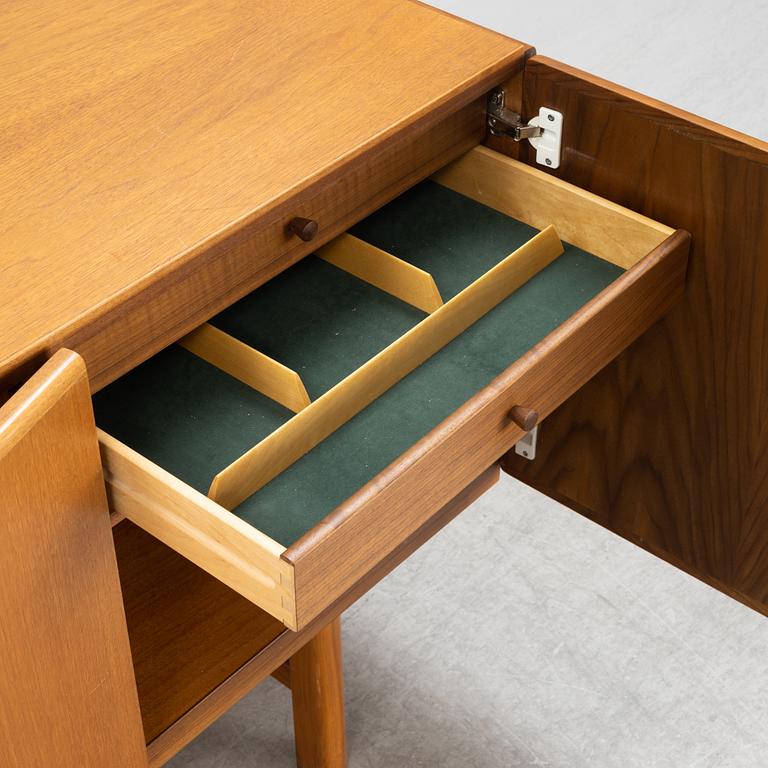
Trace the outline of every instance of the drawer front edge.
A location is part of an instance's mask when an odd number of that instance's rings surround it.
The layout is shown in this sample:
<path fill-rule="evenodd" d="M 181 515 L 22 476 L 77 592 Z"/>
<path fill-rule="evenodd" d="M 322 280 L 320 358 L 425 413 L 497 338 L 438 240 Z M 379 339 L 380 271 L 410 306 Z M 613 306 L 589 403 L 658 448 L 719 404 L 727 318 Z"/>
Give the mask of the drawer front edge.
<path fill-rule="evenodd" d="M 516 403 L 534 409 L 544 418 L 663 315 L 681 298 L 684 285 L 690 235 L 679 230 L 527 353 L 478 394 L 283 553 L 282 558 L 294 565 L 298 626 L 303 626 L 341 595 L 492 463 L 525 434 L 507 415 Z"/>

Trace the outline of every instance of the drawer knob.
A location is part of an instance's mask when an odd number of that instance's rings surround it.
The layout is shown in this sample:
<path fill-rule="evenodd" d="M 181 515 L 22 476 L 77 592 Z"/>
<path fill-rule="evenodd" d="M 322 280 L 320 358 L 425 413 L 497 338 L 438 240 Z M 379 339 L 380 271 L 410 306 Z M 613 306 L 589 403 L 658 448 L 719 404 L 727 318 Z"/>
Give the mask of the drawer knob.
<path fill-rule="evenodd" d="M 513 422 L 524 431 L 529 432 L 536 426 L 539 418 L 537 411 L 516 404 L 510 411 L 508 415 Z"/>
<path fill-rule="evenodd" d="M 294 217 L 289 223 L 287 228 L 290 233 L 295 235 L 305 242 L 311 241 L 316 236 L 318 229 L 318 225 L 316 221 L 311 219 L 300 217 Z"/>

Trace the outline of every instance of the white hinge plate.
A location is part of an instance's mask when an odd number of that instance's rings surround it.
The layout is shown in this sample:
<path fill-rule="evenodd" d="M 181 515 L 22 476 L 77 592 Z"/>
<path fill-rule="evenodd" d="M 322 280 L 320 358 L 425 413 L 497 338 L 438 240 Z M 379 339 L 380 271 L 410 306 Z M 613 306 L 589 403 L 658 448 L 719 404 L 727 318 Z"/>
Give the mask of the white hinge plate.
<path fill-rule="evenodd" d="M 541 128 L 543 132 L 541 136 L 529 138 L 530 143 L 536 150 L 536 162 L 550 168 L 558 168 L 560 164 L 563 122 L 563 113 L 541 106 L 538 116 L 530 120 L 528 125 Z"/>
<path fill-rule="evenodd" d="M 490 93 L 488 99 L 488 127 L 492 135 L 509 137 L 518 142 L 528 139 L 536 150 L 536 162 L 552 169 L 558 168 L 560 163 L 563 123 L 563 113 L 542 106 L 537 116 L 533 118 L 526 124 L 519 113 L 509 109 L 505 106 L 506 95 L 503 89 L 498 88 Z"/>
<path fill-rule="evenodd" d="M 520 440 L 515 445 L 515 452 L 519 455 L 527 459 L 532 460 L 536 458 L 537 438 L 539 425 L 537 425 Z"/>

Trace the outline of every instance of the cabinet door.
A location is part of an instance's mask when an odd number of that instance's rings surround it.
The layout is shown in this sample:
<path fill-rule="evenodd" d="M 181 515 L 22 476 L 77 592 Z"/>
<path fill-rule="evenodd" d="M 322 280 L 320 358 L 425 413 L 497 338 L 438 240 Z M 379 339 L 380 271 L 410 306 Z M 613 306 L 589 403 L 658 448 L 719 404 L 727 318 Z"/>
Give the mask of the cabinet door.
<path fill-rule="evenodd" d="M 87 380 L 84 363 L 74 352 L 60 351 L 0 409 L 0 696 L 0 764 L 9 768 L 145 766 L 147 762 Z"/>
<path fill-rule="evenodd" d="M 505 468 L 616 532 L 768 615 L 768 347 L 768 215 L 768 145 L 537 55 L 527 61 L 524 80 L 524 115 L 543 105 L 564 112 L 563 157 L 556 175 L 596 194 L 691 233 L 692 240 L 684 300 L 545 421 L 539 433 L 539 449 L 533 463 L 510 453 Z"/>

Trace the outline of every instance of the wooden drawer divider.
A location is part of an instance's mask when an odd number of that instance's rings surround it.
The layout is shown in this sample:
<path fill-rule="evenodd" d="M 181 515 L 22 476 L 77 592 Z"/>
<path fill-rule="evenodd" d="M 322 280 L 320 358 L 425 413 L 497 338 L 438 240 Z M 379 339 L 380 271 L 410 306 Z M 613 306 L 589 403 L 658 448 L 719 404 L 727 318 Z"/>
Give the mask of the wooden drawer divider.
<path fill-rule="evenodd" d="M 549 226 L 430 315 L 291 419 L 214 477 L 208 495 L 226 508 L 234 508 L 314 447 L 441 348 L 447 344 L 560 255 L 564 250 L 553 226 Z"/>
<path fill-rule="evenodd" d="M 299 374 L 268 356 L 206 322 L 178 342 L 181 346 L 232 376 L 295 412 L 300 411 L 310 403 L 310 398 Z"/>
<path fill-rule="evenodd" d="M 316 254 L 331 264 L 428 313 L 432 313 L 442 305 L 443 301 L 434 279 L 429 273 L 346 232 L 318 250 Z"/>

